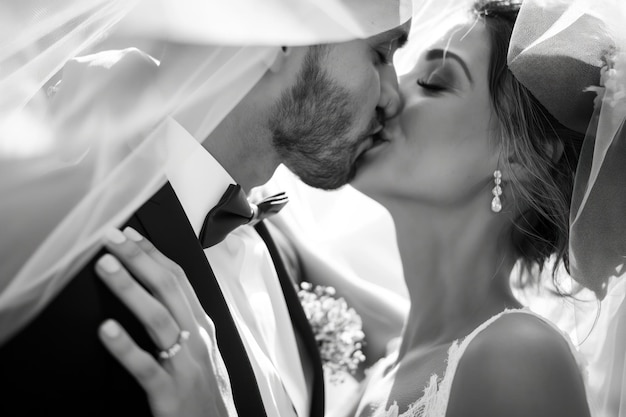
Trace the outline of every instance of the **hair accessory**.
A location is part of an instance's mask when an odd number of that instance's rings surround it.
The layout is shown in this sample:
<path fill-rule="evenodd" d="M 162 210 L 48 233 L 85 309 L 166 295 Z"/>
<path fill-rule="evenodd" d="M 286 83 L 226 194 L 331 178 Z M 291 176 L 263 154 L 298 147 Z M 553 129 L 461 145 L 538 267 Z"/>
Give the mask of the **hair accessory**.
<path fill-rule="evenodd" d="M 500 212 L 502 208 L 502 204 L 500 198 L 502 194 L 501 179 L 502 175 L 500 170 L 495 170 L 493 175 L 494 179 L 495 186 L 492 190 L 493 198 L 491 202 L 491 210 L 495 213 Z"/>
<path fill-rule="evenodd" d="M 586 384 L 591 416 L 623 416 L 626 409 L 626 349 L 626 257 L 626 220 L 622 212 L 626 202 L 626 123 L 626 48 L 626 2 L 619 0 L 592 2 L 585 0 L 524 0 L 509 44 L 509 68 L 520 83 L 530 90 L 539 102 L 564 125 L 585 134 L 576 172 L 570 211 L 570 227 L 568 240 L 569 270 L 562 269 L 564 284 L 569 278 L 586 287 L 591 294 L 579 290 L 572 299 L 572 308 L 560 308 L 560 299 L 551 306 L 542 303 L 542 311 L 552 311 L 554 321 L 562 326 L 577 343 L 577 349 L 585 363 Z"/>

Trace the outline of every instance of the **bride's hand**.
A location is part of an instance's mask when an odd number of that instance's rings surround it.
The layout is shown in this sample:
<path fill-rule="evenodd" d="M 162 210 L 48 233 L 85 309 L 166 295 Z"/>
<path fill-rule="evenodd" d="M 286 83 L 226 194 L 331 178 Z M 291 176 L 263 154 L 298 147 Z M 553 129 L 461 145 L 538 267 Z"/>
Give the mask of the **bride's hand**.
<path fill-rule="evenodd" d="M 180 267 L 162 254 L 146 239 L 133 229 L 127 227 L 123 233 L 116 229 L 109 231 L 105 244 L 112 254 L 105 255 L 96 263 L 96 272 L 113 292 L 129 307 L 145 326 L 157 346 L 162 349 L 159 360 L 140 348 L 117 322 L 108 319 L 100 326 L 99 335 L 104 345 L 137 380 L 147 393 L 153 414 L 157 417 L 182 416 L 215 416 L 232 417 L 236 416 L 228 374 L 217 346 L 213 322 L 205 313 L 183 271 Z M 146 291 L 135 279 L 141 282 L 150 292 Z"/>

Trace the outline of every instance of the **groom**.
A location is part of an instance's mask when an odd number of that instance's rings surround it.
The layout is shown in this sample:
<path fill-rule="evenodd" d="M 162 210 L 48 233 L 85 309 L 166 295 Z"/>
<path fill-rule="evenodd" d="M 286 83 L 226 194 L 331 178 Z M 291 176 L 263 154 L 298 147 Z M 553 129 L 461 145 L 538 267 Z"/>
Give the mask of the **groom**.
<path fill-rule="evenodd" d="M 188 132 L 183 116 L 175 141 L 182 146 L 198 147 L 183 167 L 168 168 L 166 184 L 125 222 L 147 237 L 155 246 L 184 269 L 202 304 L 216 326 L 218 344 L 229 373 L 238 416 L 324 416 L 323 375 L 315 341 L 270 236 L 264 225 L 239 227 L 220 242 L 203 245 L 200 239 L 205 218 L 230 184 L 238 184 L 246 191 L 267 181 L 282 162 L 308 184 L 325 189 L 339 188 L 353 178 L 363 155 L 378 144 L 385 120 L 395 115 L 401 107 L 392 60 L 393 52 L 405 42 L 408 24 L 371 37 L 336 44 L 282 48 L 266 74 L 201 145 Z M 94 261 L 89 262 L 33 320 L 0 349 L 3 389 L 0 416 L 59 414 L 67 416 L 151 415 L 142 387 L 103 349 L 95 331 L 106 318 L 115 318 L 147 352 L 157 350 L 140 321 L 94 276 Z M 120 68 L 148 73 L 159 70 L 137 50 L 127 50 L 114 64 L 100 70 L 114 74 Z M 85 71 L 98 66 L 98 60 L 81 62 Z M 202 47 L 191 47 L 177 55 L 202 53 Z M 80 76 L 78 82 L 94 82 L 88 77 Z"/>

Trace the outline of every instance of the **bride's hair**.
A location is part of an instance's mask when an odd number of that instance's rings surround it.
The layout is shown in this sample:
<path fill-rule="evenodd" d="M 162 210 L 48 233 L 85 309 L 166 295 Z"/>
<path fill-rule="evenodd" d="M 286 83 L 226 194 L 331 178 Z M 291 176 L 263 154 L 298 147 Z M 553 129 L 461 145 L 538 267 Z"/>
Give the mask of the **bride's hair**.
<path fill-rule="evenodd" d="M 502 154 L 519 164 L 530 174 L 529 178 L 522 180 L 514 176 L 511 180 L 513 200 L 519 202 L 511 236 L 514 248 L 521 263 L 520 283 L 524 284 L 540 275 L 533 273 L 523 273 L 537 269 L 542 270 L 546 262 L 554 255 L 553 278 L 561 261 L 569 271 L 569 262 L 567 248 L 569 232 L 569 214 L 575 173 L 584 135 L 565 127 L 555 119 L 521 83 L 517 81 L 507 66 L 507 52 L 512 31 L 521 3 L 509 1 L 480 1 L 474 2 L 474 12 L 484 21 L 491 39 L 491 56 L 488 73 L 491 103 L 498 120 Z"/>

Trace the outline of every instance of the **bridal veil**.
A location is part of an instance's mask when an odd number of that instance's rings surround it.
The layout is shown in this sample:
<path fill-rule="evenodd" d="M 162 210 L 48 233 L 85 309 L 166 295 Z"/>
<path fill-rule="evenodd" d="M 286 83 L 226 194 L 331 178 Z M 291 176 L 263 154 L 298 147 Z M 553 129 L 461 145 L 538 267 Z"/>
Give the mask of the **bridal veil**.
<path fill-rule="evenodd" d="M 569 255 L 571 279 L 585 288 L 570 299 L 569 317 L 558 318 L 571 324 L 567 329 L 588 362 L 587 384 L 592 415 L 600 417 L 626 417 L 626 318 L 624 270 L 626 251 L 626 134 L 624 123 L 626 115 L 626 4 L 621 0 L 525 0 L 522 5 L 509 47 L 509 66 L 514 74 L 561 123 L 586 135 L 576 174 L 570 217 Z"/>
<path fill-rule="evenodd" d="M 0 226 L 0 344 L 8 339 L 44 307 L 98 249 L 104 230 L 122 223 L 166 182 L 164 173 L 166 165 L 184 163 L 184 155 L 175 160 L 167 151 L 168 141 L 181 128 L 176 117 L 194 117 L 194 131 L 188 132 L 202 142 L 263 75 L 282 46 L 323 43 L 366 37 L 404 23 L 412 15 L 410 0 L 79 0 L 22 0 L 0 3 Z M 570 277 L 588 289 L 574 299 L 572 334 L 589 360 L 588 387 L 596 416 L 626 417 L 626 320 L 624 266 L 626 251 L 626 143 L 626 25 L 626 3 L 622 0 L 524 0 L 509 48 L 509 68 L 563 124 L 586 133 L 576 179 L 570 224 Z M 192 65 L 186 62 L 164 68 L 159 67 L 159 52 L 170 43 L 192 45 L 198 52 Z M 423 11 L 451 6 L 451 1 L 413 0 L 416 20 Z M 151 55 L 125 49 L 98 55 L 98 59 L 79 58 L 112 46 L 126 47 L 138 45 Z M 102 70 L 124 56 L 126 64 L 115 77 Z M 425 16 L 424 22 L 437 23 L 437 19 Z M 201 101 L 203 111 L 193 111 Z"/>
<path fill-rule="evenodd" d="M 266 72 L 282 46 L 314 44 L 363 38 L 395 27 L 411 18 L 411 2 L 407 0 L 235 0 L 231 1 L 199 0 L 23 0 L 0 3 L 0 148 L 0 320 L 0 344 L 34 317 L 96 252 L 105 229 L 119 226 L 165 182 L 165 166 L 184 163 L 185 153 L 175 159 L 167 150 L 168 143 L 180 128 L 177 118 L 193 118 L 192 136 L 202 142 Z M 164 68 L 159 65 L 159 53 L 170 44 L 193 46 L 192 61 L 178 60 Z M 151 56 L 127 47 L 138 46 Z M 103 49 L 114 49 L 95 56 Z"/>

